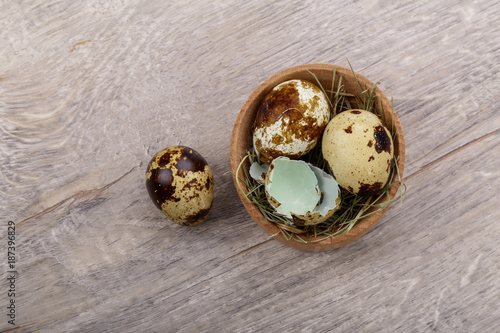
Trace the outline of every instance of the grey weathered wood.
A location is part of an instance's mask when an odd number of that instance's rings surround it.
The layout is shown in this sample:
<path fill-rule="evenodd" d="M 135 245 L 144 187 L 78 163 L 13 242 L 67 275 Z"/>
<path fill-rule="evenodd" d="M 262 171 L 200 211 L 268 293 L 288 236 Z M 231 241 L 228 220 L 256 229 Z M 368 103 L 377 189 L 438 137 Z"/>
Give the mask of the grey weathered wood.
<path fill-rule="evenodd" d="M 497 1 L 465 2 L 372 1 L 342 2 L 289 1 L 285 3 L 258 1 L 133 1 L 98 2 L 32 1 L 0 4 L 0 211 L 2 230 L 0 331 L 14 329 L 7 321 L 7 220 L 17 222 L 16 324 L 25 327 L 15 332 L 327 332 L 480 332 L 500 332 L 500 192 L 500 119 L 499 28 L 500 6 Z M 385 94 L 392 97 L 405 131 L 406 149 L 405 182 L 409 189 L 402 206 L 393 205 L 375 228 L 360 240 L 341 249 L 320 253 L 300 252 L 269 239 L 250 219 L 238 199 L 229 171 L 229 143 L 234 120 L 247 97 L 267 77 L 287 67 L 319 61 L 348 67 L 347 57 L 357 72 L 379 83 Z M 145 166 L 156 151 L 171 144 L 187 144 L 203 154 L 214 170 L 216 189 L 214 206 L 206 222 L 192 229 L 170 223 L 151 202 L 144 187 Z"/>

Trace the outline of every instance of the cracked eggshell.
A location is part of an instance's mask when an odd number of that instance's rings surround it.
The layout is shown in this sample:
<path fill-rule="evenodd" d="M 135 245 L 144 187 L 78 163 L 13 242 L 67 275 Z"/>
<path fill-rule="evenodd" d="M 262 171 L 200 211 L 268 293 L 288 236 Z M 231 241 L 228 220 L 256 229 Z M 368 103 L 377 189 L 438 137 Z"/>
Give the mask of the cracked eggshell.
<path fill-rule="evenodd" d="M 212 172 L 206 160 L 197 152 L 189 147 L 181 146 L 171 146 L 160 151 L 151 159 L 146 172 L 146 186 L 149 194 L 156 207 L 162 211 L 169 219 L 178 224 L 192 226 L 199 224 L 206 218 L 212 205 L 214 194 L 214 185 Z"/>
<path fill-rule="evenodd" d="M 282 156 L 296 159 L 306 154 L 317 144 L 330 118 L 330 113 L 328 101 L 326 97 L 319 87 L 306 80 L 289 80 L 277 85 L 264 99 L 257 113 L 254 124 L 253 141 L 254 147 L 262 162 L 269 164 L 275 157 Z"/>
<path fill-rule="evenodd" d="M 375 194 L 385 187 L 390 177 L 394 151 L 394 147 L 391 134 L 378 116 L 371 112 L 364 110 L 350 110 L 337 114 L 328 124 L 323 135 L 322 144 L 322 150 L 323 156 L 339 185 L 355 195 L 370 196 Z"/>
<path fill-rule="evenodd" d="M 313 224 L 321 223 L 329 218 L 340 208 L 341 200 L 341 191 L 338 183 L 333 176 L 325 172 L 319 168 L 314 166 L 310 165 L 311 170 L 314 172 L 318 180 L 318 184 L 322 193 L 322 197 L 319 204 L 313 213 Z"/>
<path fill-rule="evenodd" d="M 265 178 L 265 192 L 269 202 L 275 209 L 278 214 L 285 216 L 292 220 L 297 226 L 314 225 L 319 224 L 333 215 L 340 205 L 340 190 L 338 185 L 334 178 L 320 169 L 304 162 L 300 160 L 291 160 L 286 157 L 277 157 L 271 164 Z"/>
<path fill-rule="evenodd" d="M 257 162 L 253 162 L 255 163 L 252 163 L 249 169 L 249 173 L 252 178 L 256 181 L 261 184 L 264 184 L 266 175 L 269 168 L 269 164 L 260 164 Z"/>

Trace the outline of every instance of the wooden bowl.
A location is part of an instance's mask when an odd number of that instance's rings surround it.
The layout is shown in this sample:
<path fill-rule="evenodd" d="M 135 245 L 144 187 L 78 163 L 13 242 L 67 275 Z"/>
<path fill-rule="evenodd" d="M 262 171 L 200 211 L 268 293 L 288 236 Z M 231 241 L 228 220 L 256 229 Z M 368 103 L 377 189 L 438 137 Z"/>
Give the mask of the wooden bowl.
<path fill-rule="evenodd" d="M 350 69 L 328 64 L 307 64 L 286 69 L 272 76 L 261 84 L 250 96 L 242 108 L 236 120 L 232 134 L 230 150 L 231 171 L 235 174 L 242 159 L 252 145 L 252 128 L 256 114 L 263 99 L 278 83 L 293 79 L 304 79 L 316 84 L 316 80 L 310 72 L 314 73 L 325 89 L 331 89 L 333 72 L 336 68 L 336 77 L 334 91 L 337 89 L 338 75 L 343 77 L 342 83 L 346 92 L 360 96 L 359 88 L 353 73 Z M 277 241 L 297 249 L 312 251 L 324 251 L 338 248 L 353 242 L 368 232 L 377 222 L 385 212 L 387 208 L 359 220 L 351 230 L 339 237 L 332 237 L 319 241 L 303 242 L 292 239 L 287 239 L 280 231 L 275 223 L 267 221 L 257 207 L 246 200 L 245 196 L 239 189 L 236 176 L 233 178 L 239 196 L 244 206 L 256 224 Z M 397 130 L 397 136 L 394 144 L 395 154 L 398 158 L 398 166 L 401 177 L 403 173 L 405 157 L 405 148 L 403 132 L 400 121 L 396 113 L 392 111 L 392 106 L 390 101 L 377 86 L 374 92 L 381 98 L 383 111 L 389 128 L 394 114 L 394 125 Z M 371 91 L 374 84 L 363 76 L 356 73 L 357 81 Z M 400 186 L 395 184 L 390 190 L 390 199 L 394 198 Z M 249 191 L 244 184 L 239 182 L 245 194 Z M 238 177 L 244 178 L 243 170 L 239 169 Z M 380 202 L 387 201 L 384 197 Z M 378 104 L 376 111 L 380 112 Z M 248 164 L 243 167 L 249 168 Z"/>

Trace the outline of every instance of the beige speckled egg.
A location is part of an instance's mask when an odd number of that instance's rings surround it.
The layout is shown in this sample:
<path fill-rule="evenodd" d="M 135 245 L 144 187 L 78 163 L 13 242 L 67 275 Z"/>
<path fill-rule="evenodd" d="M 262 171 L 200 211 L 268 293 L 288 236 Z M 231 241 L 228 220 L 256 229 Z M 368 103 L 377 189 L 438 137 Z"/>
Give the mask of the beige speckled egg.
<path fill-rule="evenodd" d="M 151 198 L 155 204 L 169 219 L 178 224 L 192 226 L 199 224 L 206 218 L 212 205 L 214 194 L 214 185 L 212 172 L 206 160 L 197 152 L 189 147 L 179 146 L 171 146 L 160 151 L 153 157 L 148 166 L 146 174 L 146 187 Z"/>
<path fill-rule="evenodd" d="M 339 185 L 355 195 L 370 196 L 375 194 L 385 187 L 390 177 L 393 160 L 394 148 L 391 134 L 378 116 L 371 112 L 364 110 L 349 110 L 341 113 L 332 118 L 325 130 L 322 141 L 322 153 Z"/>
<path fill-rule="evenodd" d="M 306 80 L 290 80 L 277 85 L 264 99 L 257 113 L 254 124 L 253 141 L 254 147 L 263 162 L 269 164 L 275 157 L 284 156 L 293 159 L 299 158 L 311 150 L 317 143 L 330 118 L 330 112 L 327 98 L 319 87 Z"/>

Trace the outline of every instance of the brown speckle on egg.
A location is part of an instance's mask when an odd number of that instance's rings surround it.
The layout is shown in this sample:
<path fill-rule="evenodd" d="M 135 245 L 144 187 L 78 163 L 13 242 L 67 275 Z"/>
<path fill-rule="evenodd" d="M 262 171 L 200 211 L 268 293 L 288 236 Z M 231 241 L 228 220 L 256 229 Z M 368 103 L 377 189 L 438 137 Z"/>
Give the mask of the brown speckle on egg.
<path fill-rule="evenodd" d="M 300 218 L 296 216 L 292 216 L 293 218 L 293 220 L 292 220 L 295 225 L 300 226 L 304 226 L 306 221 L 305 220 Z"/>
<path fill-rule="evenodd" d="M 377 194 L 382 188 L 384 184 L 380 182 L 376 182 L 372 184 L 370 184 L 360 183 L 360 186 L 358 191 L 358 195 L 367 197 L 370 196 Z"/>
<path fill-rule="evenodd" d="M 374 136 L 376 144 L 375 143 L 375 148 L 378 153 L 380 153 L 384 151 L 390 154 L 391 152 L 391 148 L 392 142 L 388 134 L 388 132 L 383 125 L 379 125 L 374 128 Z"/>
<path fill-rule="evenodd" d="M 179 146 L 171 146 L 160 151 L 153 157 L 148 166 L 146 173 L 146 187 L 151 198 L 155 204 L 169 219 L 178 224 L 185 225 L 195 225 L 201 223 L 206 217 L 212 205 L 214 193 L 213 175 L 209 166 L 205 159 L 197 152 L 189 147 Z"/>

